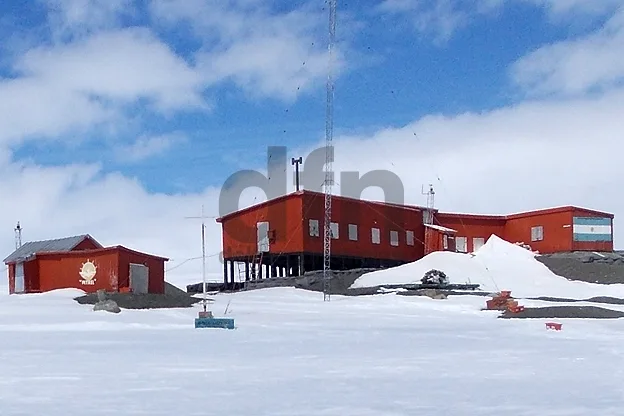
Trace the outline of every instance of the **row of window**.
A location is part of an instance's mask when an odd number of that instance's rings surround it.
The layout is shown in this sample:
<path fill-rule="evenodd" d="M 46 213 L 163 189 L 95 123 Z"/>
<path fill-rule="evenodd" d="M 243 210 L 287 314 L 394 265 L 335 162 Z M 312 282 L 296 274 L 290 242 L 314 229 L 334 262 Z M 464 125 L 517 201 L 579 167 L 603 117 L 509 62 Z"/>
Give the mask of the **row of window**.
<path fill-rule="evenodd" d="M 320 227 L 319 220 L 311 219 L 309 221 L 309 235 L 313 237 L 320 237 Z M 349 241 L 358 241 L 358 224 L 348 224 L 347 232 Z M 371 229 L 371 242 L 374 244 L 381 244 L 381 229 L 373 227 Z M 340 239 L 340 233 L 339 224 L 335 222 L 330 222 L 330 230 L 332 239 Z M 399 246 L 399 232 L 395 230 L 390 230 L 389 237 L 390 246 Z M 413 231 L 407 230 L 405 236 L 405 243 L 409 246 L 414 246 L 415 239 Z"/>

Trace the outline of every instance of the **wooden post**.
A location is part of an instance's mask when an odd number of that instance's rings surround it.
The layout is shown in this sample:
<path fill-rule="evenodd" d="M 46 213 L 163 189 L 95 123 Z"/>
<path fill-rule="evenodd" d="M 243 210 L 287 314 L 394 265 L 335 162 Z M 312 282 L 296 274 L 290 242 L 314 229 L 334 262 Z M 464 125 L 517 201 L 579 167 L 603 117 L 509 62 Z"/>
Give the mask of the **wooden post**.
<path fill-rule="evenodd" d="M 227 274 L 227 260 L 225 259 L 223 259 L 223 278 L 224 288 L 227 288 L 228 281 Z"/>
<path fill-rule="evenodd" d="M 290 258 L 292 256 L 288 255 L 286 257 L 286 277 L 290 277 L 292 275 L 291 271 Z"/>
<path fill-rule="evenodd" d="M 234 280 L 235 282 L 234 275 L 234 261 L 230 261 L 230 272 L 231 288 L 234 288 Z"/>

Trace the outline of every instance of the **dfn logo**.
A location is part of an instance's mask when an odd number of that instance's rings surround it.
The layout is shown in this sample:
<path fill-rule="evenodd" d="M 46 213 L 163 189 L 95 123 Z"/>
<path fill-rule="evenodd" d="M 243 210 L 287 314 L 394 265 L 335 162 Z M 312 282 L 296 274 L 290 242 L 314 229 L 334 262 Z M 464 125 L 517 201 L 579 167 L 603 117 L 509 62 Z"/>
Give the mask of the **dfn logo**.
<path fill-rule="evenodd" d="M 288 169 L 287 146 L 269 146 L 267 153 L 267 176 L 256 170 L 240 170 L 231 175 L 222 186 L 219 199 L 219 215 L 223 216 L 239 210 L 240 197 L 247 188 L 261 188 L 269 201 L 288 193 Z M 404 186 L 398 175 L 388 170 L 372 170 L 361 176 L 359 171 L 340 171 L 339 194 L 345 197 L 360 199 L 364 190 L 370 187 L 380 188 L 384 193 L 384 202 L 404 205 Z M 320 147 L 309 153 L 305 158 L 299 180 L 302 189 L 323 193 L 326 177 L 325 167 L 327 147 Z M 228 237 L 241 244 L 257 244 L 258 238 L 256 224 L 237 218 L 230 220 Z M 260 220 L 270 219 L 270 229 L 275 230 L 287 230 L 286 224 L 290 221 L 301 222 L 301 218 L 288 218 L 293 214 L 288 212 L 284 204 L 267 205 Z M 334 147 L 329 147 L 329 160 L 334 163 Z M 335 179 L 335 172 L 330 172 L 330 181 L 333 186 Z M 293 159 L 292 164 L 298 163 L 302 159 L 297 160 Z M 357 217 L 357 213 L 353 213 L 352 217 Z M 321 215 L 316 211 L 315 216 Z"/>

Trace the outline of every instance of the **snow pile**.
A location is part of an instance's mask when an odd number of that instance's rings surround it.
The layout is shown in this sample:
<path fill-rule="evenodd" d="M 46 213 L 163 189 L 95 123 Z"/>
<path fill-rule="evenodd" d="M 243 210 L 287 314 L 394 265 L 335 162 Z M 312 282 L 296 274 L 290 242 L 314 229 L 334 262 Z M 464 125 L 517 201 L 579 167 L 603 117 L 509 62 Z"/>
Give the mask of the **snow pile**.
<path fill-rule="evenodd" d="M 480 285 L 480 289 L 487 291 L 512 290 L 512 296 L 525 297 L 551 296 L 580 299 L 598 296 L 624 297 L 624 285 L 602 285 L 568 280 L 553 273 L 543 264 L 535 259 L 535 254 L 518 245 L 510 243 L 492 234 L 485 244 L 473 254 L 446 252 L 434 252 L 415 262 L 390 269 L 372 272 L 364 275 L 354 282 L 351 288 L 358 288 L 397 284 L 419 283 L 426 272 L 432 269 L 441 270 L 447 275 L 451 283 L 471 283 Z"/>

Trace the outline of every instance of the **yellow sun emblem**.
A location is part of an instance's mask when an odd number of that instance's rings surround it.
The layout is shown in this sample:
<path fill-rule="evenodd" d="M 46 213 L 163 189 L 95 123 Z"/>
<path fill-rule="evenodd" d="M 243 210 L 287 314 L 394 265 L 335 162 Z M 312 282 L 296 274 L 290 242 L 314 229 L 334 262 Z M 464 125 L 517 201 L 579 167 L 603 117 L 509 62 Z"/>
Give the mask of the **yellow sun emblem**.
<path fill-rule="evenodd" d="M 88 260 L 84 263 L 83 263 L 79 272 L 79 273 L 83 280 L 79 281 L 84 285 L 95 285 L 95 277 L 97 273 L 97 266 L 92 261 Z"/>

